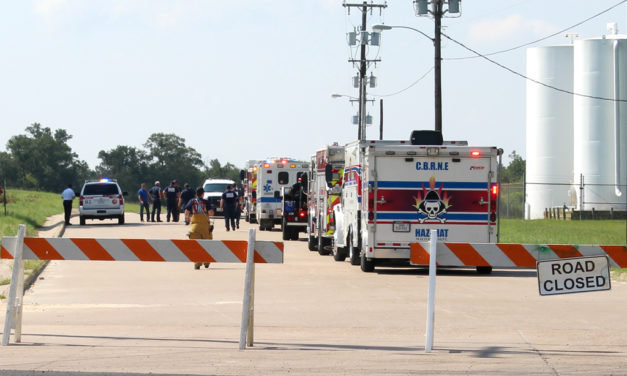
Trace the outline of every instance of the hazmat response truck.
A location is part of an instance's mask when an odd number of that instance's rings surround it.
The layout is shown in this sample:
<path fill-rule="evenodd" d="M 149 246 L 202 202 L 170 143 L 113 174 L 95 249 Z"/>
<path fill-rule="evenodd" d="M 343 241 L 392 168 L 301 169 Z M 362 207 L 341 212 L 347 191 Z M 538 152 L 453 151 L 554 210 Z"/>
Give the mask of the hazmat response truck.
<path fill-rule="evenodd" d="M 457 242 L 492 243 L 498 242 L 498 173 L 501 160 L 502 150 L 495 147 L 471 147 L 465 142 L 443 142 L 441 133 L 433 131 L 414 131 L 408 141 L 378 141 L 362 140 L 349 143 L 345 148 L 345 164 L 342 187 L 342 204 L 334 207 L 336 230 L 334 234 L 334 252 L 350 259 L 352 265 L 360 265 L 363 271 L 370 272 L 387 260 L 409 260 L 410 254 L 409 243 L 430 241 L 430 231 L 437 231 L 438 242 Z M 476 267 L 479 273 L 491 273 L 491 267 Z"/>

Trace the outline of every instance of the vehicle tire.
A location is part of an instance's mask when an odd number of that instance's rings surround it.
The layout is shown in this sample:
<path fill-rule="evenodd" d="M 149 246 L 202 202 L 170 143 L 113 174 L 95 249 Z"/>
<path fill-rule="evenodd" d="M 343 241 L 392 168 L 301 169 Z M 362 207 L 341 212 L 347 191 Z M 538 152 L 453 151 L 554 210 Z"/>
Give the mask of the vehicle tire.
<path fill-rule="evenodd" d="M 265 231 L 267 229 L 265 227 L 260 224 L 259 226 L 259 230 L 261 231 Z"/>
<path fill-rule="evenodd" d="M 317 238 L 313 237 L 314 236 L 309 236 L 308 241 L 308 249 L 311 251 L 318 251 L 318 243 Z"/>
<path fill-rule="evenodd" d="M 319 254 L 324 256 L 332 254 L 332 249 L 329 249 L 329 246 L 332 245 L 331 239 L 326 237 L 320 237 L 320 245 Z"/>
<path fill-rule="evenodd" d="M 490 274 L 492 271 L 492 266 L 476 266 L 477 273 L 480 274 Z"/>
<path fill-rule="evenodd" d="M 82 216 L 80 216 L 79 219 L 80 225 L 85 225 L 86 221 L 86 219 Z"/>
<path fill-rule="evenodd" d="M 334 260 L 339 262 L 341 261 L 345 261 L 347 257 L 347 247 L 333 247 L 333 256 Z"/>
<path fill-rule="evenodd" d="M 123 225 L 125 222 L 125 218 L 123 213 L 122 215 L 120 215 L 118 219 L 118 223 L 119 225 Z"/>
<path fill-rule="evenodd" d="M 281 226 L 282 234 L 282 240 L 290 240 L 291 238 L 291 234 L 290 229 L 286 226 L 285 219 L 284 217 L 282 220 Z"/>
<path fill-rule="evenodd" d="M 349 233 L 348 246 L 348 252 L 350 259 L 350 263 L 355 266 L 360 264 L 360 250 L 356 247 L 353 246 L 352 241 L 352 237 Z"/>
<path fill-rule="evenodd" d="M 362 253 L 360 259 L 361 270 L 364 272 L 374 272 L 375 268 L 375 264 L 374 260 L 368 260 L 365 255 L 365 253 Z"/>
<path fill-rule="evenodd" d="M 290 235 L 291 235 L 291 240 L 298 241 L 299 239 L 299 233 L 298 229 L 293 229 Z"/>
<path fill-rule="evenodd" d="M 246 214 L 245 219 L 246 222 L 250 223 L 250 218 L 249 214 Z"/>

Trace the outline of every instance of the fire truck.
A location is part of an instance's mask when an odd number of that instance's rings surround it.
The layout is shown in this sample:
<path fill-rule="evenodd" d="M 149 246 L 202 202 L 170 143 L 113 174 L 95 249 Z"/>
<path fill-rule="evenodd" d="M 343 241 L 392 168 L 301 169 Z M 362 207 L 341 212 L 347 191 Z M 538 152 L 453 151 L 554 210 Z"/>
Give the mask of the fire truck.
<path fill-rule="evenodd" d="M 309 249 L 313 251 L 317 251 L 322 255 L 329 255 L 333 250 L 333 235 L 335 231 L 335 222 L 333 212 L 333 207 L 340 204 L 342 180 L 344 169 L 344 147 L 335 143 L 318 150 L 312 158 L 309 189 L 309 215 L 307 232 Z M 334 253 L 334 258 L 338 261 L 342 261 L 347 257 L 342 253 Z"/>
<path fill-rule="evenodd" d="M 250 160 L 246 162 L 245 169 L 240 171 L 240 178 L 242 182 L 244 193 L 244 203 L 245 221 L 252 223 L 257 223 L 256 216 L 257 183 L 257 170 L 261 161 L 255 160 Z"/>
<path fill-rule="evenodd" d="M 492 243 L 498 242 L 498 173 L 501 162 L 502 149 L 494 147 L 471 147 L 465 142 L 443 142 L 441 132 L 429 131 L 414 131 L 408 141 L 376 141 L 362 140 L 347 144 L 345 148 L 345 165 L 341 193 L 342 204 L 334 207 L 336 230 L 334 234 L 334 252 L 350 258 L 352 265 L 360 265 L 363 272 L 373 272 L 376 265 L 381 265 L 389 261 L 409 261 L 409 243 L 430 240 L 430 231 L 437 231 L 438 242 L 459 242 Z M 491 273 L 491 267 L 477 267 L 478 273 Z"/>
<path fill-rule="evenodd" d="M 255 212 L 255 217 L 261 231 L 268 230 L 272 230 L 275 224 L 281 224 L 283 210 L 281 207 L 282 203 L 281 194 L 281 187 L 290 186 L 296 183 L 299 177 L 307 173 L 309 167 L 309 163 L 287 158 L 269 158 L 257 165 L 257 182 Z"/>

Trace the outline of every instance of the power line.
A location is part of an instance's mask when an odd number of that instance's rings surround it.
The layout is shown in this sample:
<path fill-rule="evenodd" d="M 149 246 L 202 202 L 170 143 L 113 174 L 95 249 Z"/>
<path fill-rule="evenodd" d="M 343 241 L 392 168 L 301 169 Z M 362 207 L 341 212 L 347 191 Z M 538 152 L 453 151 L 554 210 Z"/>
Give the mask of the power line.
<path fill-rule="evenodd" d="M 414 82 L 407 87 L 396 92 L 388 94 L 380 95 L 376 94 L 372 94 L 373 97 L 387 97 L 399 94 L 409 89 L 417 84 L 422 80 L 432 71 L 433 71 L 434 67 L 433 66 L 427 71 L 419 78 Z"/>
<path fill-rule="evenodd" d="M 530 81 L 546 87 L 550 89 L 572 95 L 594 99 L 613 102 L 627 102 L 627 99 L 618 99 L 601 97 L 578 93 L 563 89 L 552 86 L 527 76 L 514 70 L 491 59 L 484 55 L 483 55 L 460 42 L 456 40 L 444 33 L 442 33 L 443 36 L 467 50 L 488 61 L 518 76 Z"/>
<path fill-rule="evenodd" d="M 490 56 L 511 51 L 534 44 L 550 38 L 563 33 L 571 29 L 589 21 L 605 13 L 606 13 L 624 3 L 627 2 L 627 0 L 623 0 L 618 3 L 588 18 L 573 25 L 554 33 L 542 38 L 527 43 L 503 50 L 493 52 L 478 56 L 455 57 L 449 58 L 445 58 L 442 60 L 458 60 L 471 59 L 476 58 L 482 56 Z"/>

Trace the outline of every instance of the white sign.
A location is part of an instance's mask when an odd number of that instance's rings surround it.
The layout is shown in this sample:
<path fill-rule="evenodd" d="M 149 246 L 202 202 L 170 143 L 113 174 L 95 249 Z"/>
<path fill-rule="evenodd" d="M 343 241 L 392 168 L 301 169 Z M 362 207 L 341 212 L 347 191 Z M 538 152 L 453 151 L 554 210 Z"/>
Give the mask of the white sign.
<path fill-rule="evenodd" d="M 594 257 L 588 257 L 538 261 L 537 267 L 539 290 L 540 295 L 551 295 L 592 291 L 611 290 L 610 273 L 608 256 L 596 256 Z"/>

